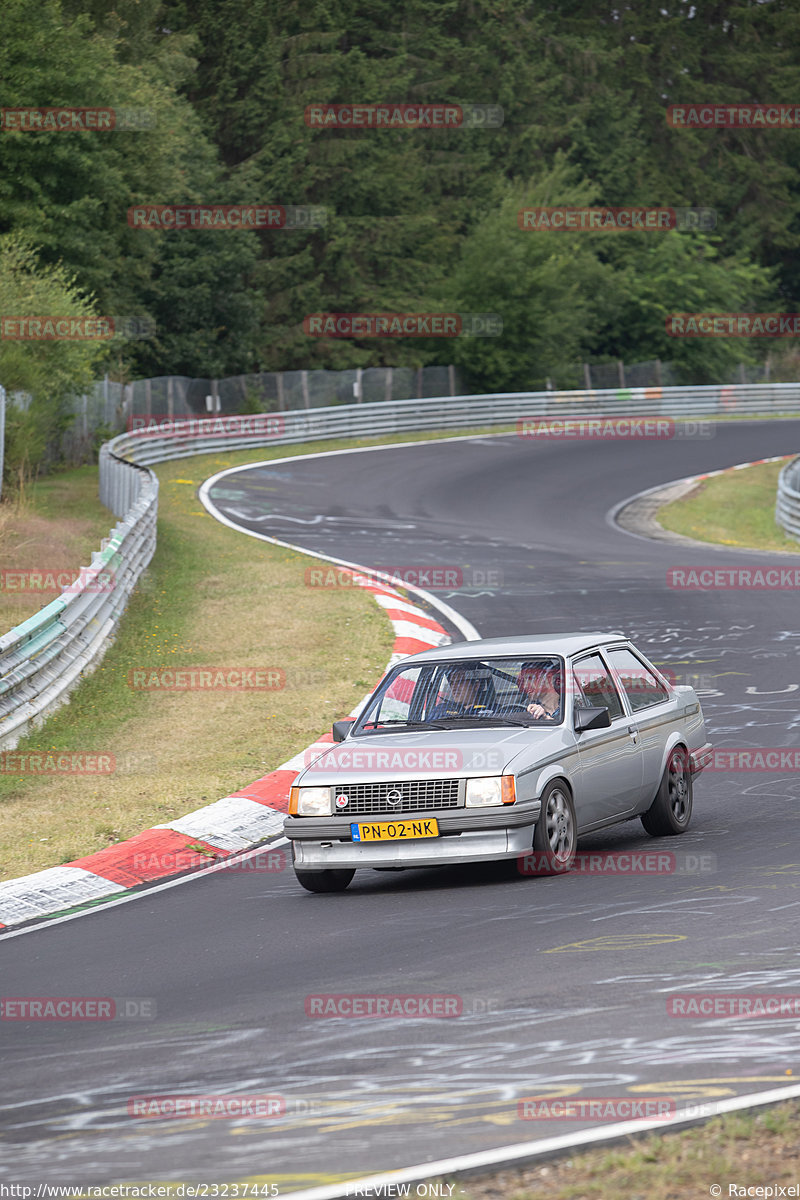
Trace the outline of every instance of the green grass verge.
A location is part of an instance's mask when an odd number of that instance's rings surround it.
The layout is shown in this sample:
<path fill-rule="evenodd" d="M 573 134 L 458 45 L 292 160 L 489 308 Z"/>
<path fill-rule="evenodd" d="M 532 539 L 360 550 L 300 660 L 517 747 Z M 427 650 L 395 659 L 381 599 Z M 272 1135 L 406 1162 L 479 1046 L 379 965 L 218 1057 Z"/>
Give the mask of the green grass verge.
<path fill-rule="evenodd" d="M 663 528 L 698 540 L 731 546 L 800 553 L 800 543 L 786 536 L 775 521 L 775 506 L 778 475 L 784 463 L 770 463 L 728 472 L 703 481 L 686 497 L 660 508 L 656 517 Z"/>
<path fill-rule="evenodd" d="M 664 1136 L 654 1134 L 610 1148 L 581 1151 L 523 1169 L 510 1169 L 478 1179 L 467 1178 L 456 1185 L 455 1196 L 463 1192 L 464 1200 L 659 1200 L 699 1200 L 703 1197 L 746 1195 L 780 1195 L 762 1190 L 769 1185 L 786 1187 L 800 1183 L 800 1151 L 796 1142 L 800 1102 L 791 1101 L 772 1108 L 721 1116 L 693 1129 Z M 761 1192 L 728 1190 L 731 1185 L 737 1188 L 762 1188 Z M 725 1087 L 710 1088 L 716 1098 Z"/>

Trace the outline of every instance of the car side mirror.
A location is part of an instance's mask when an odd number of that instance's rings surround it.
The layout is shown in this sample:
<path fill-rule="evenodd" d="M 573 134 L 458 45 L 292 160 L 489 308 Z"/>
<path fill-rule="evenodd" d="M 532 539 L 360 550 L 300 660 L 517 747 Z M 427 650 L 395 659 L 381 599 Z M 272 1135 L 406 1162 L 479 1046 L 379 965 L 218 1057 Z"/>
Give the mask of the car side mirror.
<path fill-rule="evenodd" d="M 587 706 L 574 709 L 574 721 L 573 725 L 575 732 L 580 733 L 588 730 L 606 728 L 611 726 L 611 720 L 609 710 L 603 706 Z"/>
<path fill-rule="evenodd" d="M 352 726 L 355 722 L 355 718 L 346 718 L 334 722 L 332 726 L 332 734 L 334 742 L 342 742 L 347 736 Z"/>

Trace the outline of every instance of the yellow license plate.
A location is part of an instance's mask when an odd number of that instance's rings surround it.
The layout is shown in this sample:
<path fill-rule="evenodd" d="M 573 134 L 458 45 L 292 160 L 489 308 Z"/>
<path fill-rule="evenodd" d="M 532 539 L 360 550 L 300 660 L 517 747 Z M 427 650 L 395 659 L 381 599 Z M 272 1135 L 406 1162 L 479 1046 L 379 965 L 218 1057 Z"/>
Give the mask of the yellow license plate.
<path fill-rule="evenodd" d="M 388 822 L 377 822 L 361 824 L 357 823 L 351 823 L 352 841 L 357 842 L 373 842 L 377 841 L 415 839 L 438 836 L 438 823 L 436 819 L 417 819 L 415 820 L 399 820 Z"/>

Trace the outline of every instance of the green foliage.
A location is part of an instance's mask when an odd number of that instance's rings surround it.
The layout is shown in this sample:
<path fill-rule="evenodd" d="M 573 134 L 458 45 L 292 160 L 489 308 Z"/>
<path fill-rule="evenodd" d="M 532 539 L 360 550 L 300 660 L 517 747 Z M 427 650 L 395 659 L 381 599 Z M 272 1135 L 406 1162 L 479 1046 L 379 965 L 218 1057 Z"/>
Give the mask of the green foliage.
<path fill-rule="evenodd" d="M 793 99 L 800 93 L 800 10 L 794 0 L 703 6 L 668 0 L 617 7 L 581 0 L 535 6 L 523 0 L 306 0 L 59 0 L 5 0 L 0 57 L 5 106 L 104 106 L 144 110 L 153 120 L 144 130 L 96 134 L 0 133 L 0 231 L 23 234 L 47 267 L 61 263 L 105 315 L 149 315 L 156 323 L 156 337 L 115 347 L 111 369 L 124 376 L 171 373 L 210 377 L 254 371 L 457 362 L 486 388 L 521 387 L 580 357 L 670 360 L 697 381 L 724 377 L 732 362 L 764 357 L 768 343 L 668 340 L 663 317 L 671 311 L 800 307 L 800 139 L 796 130 L 673 129 L 665 121 L 668 104 Z M 555 199 L 574 204 L 705 206 L 718 211 L 714 236 L 666 234 L 535 234 L 517 229 L 516 208 Z M 303 318 L 314 312 L 425 312 L 441 308 L 502 314 L 503 338 L 468 340 L 315 338 L 304 334 Z M 501 104 L 505 121 L 496 129 L 419 130 L 317 129 L 303 119 L 307 105 L 377 101 Z M 269 203 L 326 208 L 325 227 L 256 231 L 156 231 L 128 226 L 128 207 L 176 202 Z"/>

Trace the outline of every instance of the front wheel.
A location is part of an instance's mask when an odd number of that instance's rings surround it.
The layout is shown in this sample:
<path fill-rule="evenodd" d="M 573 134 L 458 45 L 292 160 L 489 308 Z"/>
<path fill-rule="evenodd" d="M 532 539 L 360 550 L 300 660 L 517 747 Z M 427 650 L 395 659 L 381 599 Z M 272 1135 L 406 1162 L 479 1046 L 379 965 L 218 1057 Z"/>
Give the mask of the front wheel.
<path fill-rule="evenodd" d="M 577 825 L 573 801 L 567 787 L 559 781 L 554 781 L 545 788 L 541 798 L 541 812 L 534 829 L 532 854 L 521 859 L 519 866 L 520 873 L 543 876 L 565 873 L 571 869 L 575 858 L 577 839 Z"/>
<path fill-rule="evenodd" d="M 306 871 L 295 868 L 295 873 L 298 881 L 302 887 L 311 892 L 320 893 L 330 893 L 344 891 L 352 880 L 356 869 L 326 869 L 314 871 Z"/>
<path fill-rule="evenodd" d="M 651 806 L 640 818 L 645 831 L 652 836 L 668 836 L 683 833 L 689 825 L 692 811 L 692 780 L 686 749 L 677 746 L 670 754 L 657 794 Z"/>

